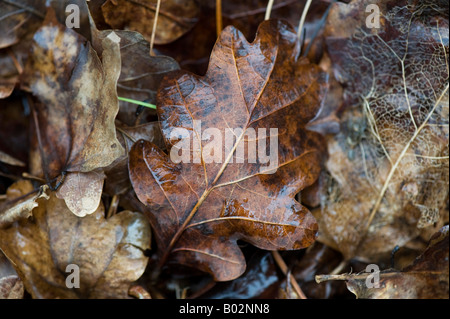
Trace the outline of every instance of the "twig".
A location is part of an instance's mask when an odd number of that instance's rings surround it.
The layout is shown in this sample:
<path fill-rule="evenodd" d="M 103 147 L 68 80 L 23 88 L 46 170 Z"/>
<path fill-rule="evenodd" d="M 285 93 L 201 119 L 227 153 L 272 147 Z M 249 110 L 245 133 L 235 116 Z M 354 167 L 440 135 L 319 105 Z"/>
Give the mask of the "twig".
<path fill-rule="evenodd" d="M 16 68 L 18 72 L 18 74 L 22 74 L 23 73 L 23 69 L 21 65 L 15 56 L 13 51 L 10 47 L 8 50 L 8 54 L 11 58 L 13 62 L 13 63 Z"/>
<path fill-rule="evenodd" d="M 1 172 L 0 171 L 0 176 L 2 176 L 8 178 L 12 180 L 20 180 L 20 177 L 19 176 L 11 175 L 13 174 L 8 174 Z"/>
<path fill-rule="evenodd" d="M 22 177 L 26 179 L 34 180 L 39 182 L 46 183 L 46 180 L 42 178 L 35 176 L 32 175 L 26 172 L 24 172 L 23 174 L 22 172 Z"/>
<path fill-rule="evenodd" d="M 349 274 L 330 274 L 328 275 L 317 275 L 315 276 L 315 280 L 317 283 L 321 283 L 326 281 L 341 280 L 348 280 L 354 278 L 356 278 L 356 276 Z M 365 276 L 367 277 L 367 273 Z"/>
<path fill-rule="evenodd" d="M 142 287 L 143 286 L 135 285 L 137 286 L 132 286 L 128 291 L 128 295 L 129 295 L 138 299 L 152 299 L 152 298 L 149 292 Z"/>
<path fill-rule="evenodd" d="M 272 254 L 275 261 L 278 266 L 283 273 L 284 275 L 288 276 L 293 288 L 300 299 L 307 299 L 307 298 L 298 284 L 295 278 L 288 270 L 288 268 L 286 264 L 281 256 L 278 251 L 273 251 Z"/>
<path fill-rule="evenodd" d="M 154 20 L 151 37 L 150 46 L 150 54 L 151 56 L 155 56 L 155 54 L 153 50 L 155 36 L 156 34 L 157 24 L 159 12 L 160 10 L 161 0 L 158 0 L 157 3 Z"/>
<path fill-rule="evenodd" d="M 108 219 L 115 215 L 117 211 L 119 202 L 119 197 L 116 193 L 112 198 L 108 211 L 106 217 L 106 219 Z"/>
<path fill-rule="evenodd" d="M 222 1 L 220 0 L 216 0 L 216 33 L 218 38 L 223 28 L 222 15 Z"/>
<path fill-rule="evenodd" d="M 270 19 L 270 17 L 274 1 L 275 0 L 269 0 L 268 3 L 267 8 L 265 13 L 265 17 L 264 20 L 266 20 Z"/>

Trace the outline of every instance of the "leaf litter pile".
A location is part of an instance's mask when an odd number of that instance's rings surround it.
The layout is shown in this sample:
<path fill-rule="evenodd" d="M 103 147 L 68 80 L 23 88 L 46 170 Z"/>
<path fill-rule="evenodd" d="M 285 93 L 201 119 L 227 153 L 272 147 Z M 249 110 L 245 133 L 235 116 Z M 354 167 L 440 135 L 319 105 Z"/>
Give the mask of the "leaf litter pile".
<path fill-rule="evenodd" d="M 449 288 L 449 188 L 449 1 L 416 0 L 378 1 L 373 17 L 367 9 L 371 1 L 307 1 L 109 0 L 74 1 L 0 0 L 0 298 L 215 298 L 323 298 L 448 298 Z M 261 141 L 276 155 L 275 166 L 268 167 Z M 187 161 L 174 161 L 171 154 L 183 152 L 187 142 Z M 233 133 L 231 140 L 217 136 L 216 131 Z M 255 159 L 249 148 L 256 143 L 260 158 Z M 65 8 L 76 3 L 75 17 Z M 276 135 L 259 135 L 275 128 Z"/>

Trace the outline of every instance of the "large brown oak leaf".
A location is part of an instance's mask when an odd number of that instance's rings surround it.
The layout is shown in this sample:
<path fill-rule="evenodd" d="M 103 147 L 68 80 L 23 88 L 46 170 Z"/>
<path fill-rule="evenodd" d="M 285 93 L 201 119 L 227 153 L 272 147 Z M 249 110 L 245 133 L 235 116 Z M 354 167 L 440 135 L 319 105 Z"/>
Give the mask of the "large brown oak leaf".
<path fill-rule="evenodd" d="M 157 110 L 168 153 L 173 155 L 184 141 L 176 132 L 184 129 L 193 145 L 189 163 L 172 161 L 171 157 L 149 142 L 141 140 L 134 145 L 129 156 L 130 179 L 139 200 L 148 206 L 150 219 L 158 246 L 159 268 L 167 262 L 187 265 L 208 272 L 218 281 L 233 280 L 245 271 L 245 260 L 236 240 L 244 240 L 262 249 L 271 250 L 299 249 L 309 246 L 315 239 L 318 228 L 315 220 L 308 210 L 295 200 L 295 195 L 316 180 L 320 171 L 323 152 L 320 135 L 306 130 L 305 126 L 316 114 L 326 90 L 327 78 L 319 68 L 299 58 L 299 48 L 294 29 L 280 21 L 270 20 L 261 23 L 255 40 L 250 44 L 235 27 L 227 27 L 220 36 L 212 52 L 208 71 L 203 78 L 181 70 L 168 76 L 162 82 L 157 99 Z M 268 146 L 270 128 L 277 129 L 278 148 L 270 150 L 279 157 L 273 173 L 259 156 L 252 164 L 249 145 L 255 141 L 251 134 L 252 128 L 260 139 Z M 235 137 L 232 144 L 226 143 L 226 133 L 234 130 Z M 207 159 L 212 153 L 217 162 L 208 163 Z M 258 129 L 265 129 L 267 137 L 260 135 Z M 221 132 L 222 137 L 215 134 L 213 128 Z M 246 153 L 238 153 L 242 145 Z"/>

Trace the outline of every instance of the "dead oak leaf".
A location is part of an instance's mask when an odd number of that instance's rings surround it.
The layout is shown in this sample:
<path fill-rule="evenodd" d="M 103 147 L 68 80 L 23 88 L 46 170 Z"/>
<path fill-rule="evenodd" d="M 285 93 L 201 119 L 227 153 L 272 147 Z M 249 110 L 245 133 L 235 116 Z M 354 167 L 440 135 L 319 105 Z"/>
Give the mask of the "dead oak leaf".
<path fill-rule="evenodd" d="M 22 276 L 26 290 L 35 298 L 127 298 L 129 285 L 138 279 L 144 271 L 148 260 L 143 253 L 150 246 L 150 230 L 148 222 L 142 214 L 125 211 L 117 214 L 105 221 L 103 204 L 91 215 L 81 218 L 72 214 L 63 200 L 59 199 L 52 193 L 49 200 L 41 203 L 33 212 L 33 218 L 23 223 L 16 223 L 9 228 L 0 231 L 0 247 L 14 264 L 18 271 Z M 66 266 L 73 264 L 79 267 L 80 288 L 71 289 L 66 286 L 66 278 L 72 271 L 68 272 Z"/>
<path fill-rule="evenodd" d="M 203 78 L 183 71 L 169 75 L 162 83 L 158 93 L 157 110 L 163 135 L 169 152 L 177 151 L 182 141 L 174 130 L 181 129 L 188 134 L 188 140 L 193 141 L 194 149 L 187 156 L 197 157 L 197 161 L 175 163 L 152 143 L 139 140 L 132 148 L 129 158 L 130 179 L 139 200 L 148 206 L 158 246 L 160 267 L 167 261 L 189 265 L 210 273 L 217 281 L 233 280 L 245 271 L 245 259 L 236 241 L 241 239 L 266 250 L 305 248 L 316 239 L 317 224 L 310 212 L 293 198 L 298 192 L 315 181 L 320 171 L 322 152 L 320 135 L 306 130 L 305 126 L 316 114 L 326 88 L 326 76 L 317 67 L 298 57 L 299 49 L 294 30 L 281 21 L 271 20 L 261 23 L 255 42 L 249 43 L 241 33 L 233 27 L 225 28 L 212 51 L 208 72 Z M 241 148 L 249 150 L 249 144 L 256 141 L 250 131 L 267 130 L 278 128 L 276 136 L 278 146 L 270 150 L 279 162 L 265 163 L 261 158 L 252 163 L 246 156 L 235 151 Z M 217 134 L 203 134 L 206 130 L 213 128 L 223 133 L 233 130 L 235 137 L 232 145 L 226 145 Z M 208 163 L 206 159 L 210 152 L 223 154 L 221 161 Z M 258 138 L 267 146 L 271 137 L 267 134 Z M 242 156 L 247 158 L 241 164 Z M 200 120 L 203 132 L 198 124 Z"/>

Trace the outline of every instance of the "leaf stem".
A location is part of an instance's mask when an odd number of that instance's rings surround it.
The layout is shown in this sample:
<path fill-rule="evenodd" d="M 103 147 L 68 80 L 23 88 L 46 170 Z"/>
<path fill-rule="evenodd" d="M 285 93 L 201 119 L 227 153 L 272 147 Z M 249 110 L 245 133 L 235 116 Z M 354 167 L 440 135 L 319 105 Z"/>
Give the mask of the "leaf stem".
<path fill-rule="evenodd" d="M 285 276 L 289 276 L 289 279 L 296 293 L 299 297 L 301 299 L 307 299 L 306 295 L 303 292 L 292 273 L 289 272 L 286 264 L 281 256 L 278 251 L 274 251 L 273 250 L 272 255 L 276 263 Z"/>
<path fill-rule="evenodd" d="M 199 199 L 196 204 L 182 224 L 178 229 L 174 236 L 172 238 L 162 257 L 159 262 L 158 272 L 166 262 L 168 257 L 172 251 L 173 248 L 176 243 L 196 213 L 198 209 L 202 204 L 212 190 L 212 188 L 205 190 L 201 197 Z"/>

